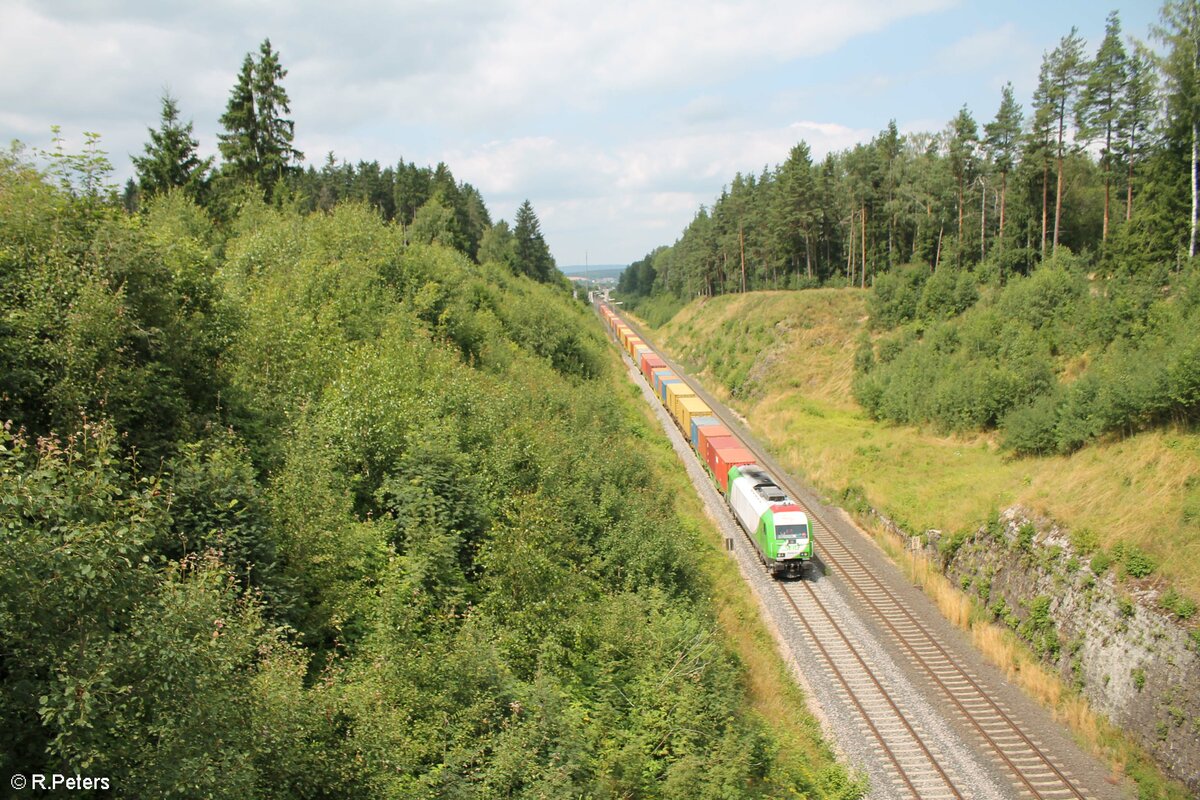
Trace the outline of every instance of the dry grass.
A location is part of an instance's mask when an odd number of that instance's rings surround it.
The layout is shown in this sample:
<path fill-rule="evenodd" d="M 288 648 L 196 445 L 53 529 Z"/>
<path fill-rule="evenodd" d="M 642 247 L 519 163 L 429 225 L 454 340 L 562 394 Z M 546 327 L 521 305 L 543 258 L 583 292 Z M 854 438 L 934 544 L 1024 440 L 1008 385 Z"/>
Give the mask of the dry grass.
<path fill-rule="evenodd" d="M 865 324 L 864 294 L 853 289 L 797 292 L 758 292 L 693 302 L 655 334 L 656 343 L 693 366 L 707 363 L 706 349 L 736 331 L 753 345 L 723 357 L 757 376 L 761 394 L 732 402 L 787 467 L 817 487 L 834 493 L 853 483 L 862 486 L 869 500 L 914 533 L 929 528 L 952 531 L 982 524 L 993 510 L 1020 503 L 1071 528 L 1090 528 L 1106 548 L 1121 540 L 1135 544 L 1159 562 L 1161 574 L 1185 594 L 1200 601 L 1200 435 L 1166 429 L 1098 444 L 1066 457 L 1015 459 L 1000 451 L 993 436 L 947 437 L 929 430 L 874 422 L 860 411 L 850 395 L 854 351 Z M 708 388 L 727 402 L 730 396 L 711 371 L 702 374 Z"/>
<path fill-rule="evenodd" d="M 706 343 L 734 336 L 746 346 L 736 352 L 736 358 L 748 366 L 763 362 L 771 362 L 766 369 L 772 377 L 785 376 L 784 386 L 837 407 L 851 408 L 850 386 L 853 375 L 852 368 L 858 333 L 865 321 L 865 296 L 860 292 L 821 289 L 799 293 L 779 291 L 755 292 L 742 295 L 726 295 L 692 303 L 655 333 L 663 347 L 704 369 L 705 361 L 703 350 Z"/>
<path fill-rule="evenodd" d="M 1175 797 L 1182 787 L 1167 785 L 1161 775 L 1145 776 L 1150 757 L 1102 716 L 1095 713 L 1081 695 L 1065 685 L 1056 673 L 1044 667 L 1012 631 L 991 621 L 986 611 L 970 596 L 958 590 L 924 555 L 902 548 L 895 536 L 888 532 L 871 517 L 858 516 L 857 520 L 913 583 L 920 586 L 948 620 L 969 634 L 972 642 L 986 660 L 1001 670 L 1008 681 L 1021 687 L 1024 692 L 1050 711 L 1054 719 L 1068 726 L 1081 746 L 1108 766 L 1114 782 L 1122 781 L 1131 762 L 1143 765 L 1140 777 L 1147 783 L 1145 796 Z"/>

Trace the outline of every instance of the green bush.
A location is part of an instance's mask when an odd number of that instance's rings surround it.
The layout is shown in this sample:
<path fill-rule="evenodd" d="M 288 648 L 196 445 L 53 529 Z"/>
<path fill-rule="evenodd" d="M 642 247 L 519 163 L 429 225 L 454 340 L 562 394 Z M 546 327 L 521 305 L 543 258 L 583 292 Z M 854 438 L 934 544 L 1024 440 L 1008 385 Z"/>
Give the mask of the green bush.
<path fill-rule="evenodd" d="M 1083 526 L 1072 529 L 1069 535 L 1070 542 L 1077 553 L 1081 556 L 1086 556 L 1094 552 L 1099 545 L 1099 538 L 1097 534 L 1089 528 Z"/>
<path fill-rule="evenodd" d="M 1002 428 L 1004 432 L 1003 446 L 1020 455 L 1046 455 L 1056 451 L 1058 440 L 1057 436 L 1059 399 L 1055 395 L 1048 394 L 1036 398 L 1032 403 L 1012 409 L 1002 420 Z"/>
<path fill-rule="evenodd" d="M 1121 564 L 1123 577 L 1129 577 L 1137 579 L 1147 577 L 1155 571 L 1157 566 L 1153 559 L 1134 545 L 1118 542 L 1113 548 L 1113 558 Z"/>
<path fill-rule="evenodd" d="M 1030 554 L 1033 550 L 1033 545 L 1036 532 L 1035 526 L 1031 523 L 1026 522 L 1019 527 L 1015 543 L 1016 547 L 1019 551 Z"/>
<path fill-rule="evenodd" d="M 944 267 L 931 275 L 912 267 L 879 277 L 869 303 L 874 328 L 894 330 L 856 360 L 855 397 L 874 418 L 907 424 L 928 422 L 947 432 L 1000 428 L 1005 447 L 1019 455 L 1069 454 L 1109 433 L 1128 434 L 1158 425 L 1200 421 L 1200 345 L 1193 333 L 1200 324 L 1200 293 L 1188 271 L 1173 276 L 1160 270 L 1137 276 L 1089 277 L 1086 261 L 1062 249 L 1026 277 L 1012 276 L 1004 286 L 980 292 L 976 276 Z M 1087 363 L 1081 375 L 1060 376 L 1067 364 Z"/>
<path fill-rule="evenodd" d="M 971 536 L 971 530 L 963 530 L 942 538 L 938 545 L 938 549 L 942 558 L 943 567 L 949 565 L 953 560 L 958 551 L 962 546 Z M 964 590 L 968 587 L 964 584 L 963 588 Z M 969 578 L 964 578 L 965 581 L 969 581 Z"/>
<path fill-rule="evenodd" d="M 1158 603 L 1161 608 L 1173 614 L 1182 621 L 1188 621 L 1194 616 L 1197 610 L 1197 603 L 1190 598 L 1182 597 L 1174 588 L 1170 588 L 1160 596 Z"/>
<path fill-rule="evenodd" d="M 970 273 L 960 272 L 944 267 L 932 274 L 924 284 L 917 308 L 917 315 L 926 320 L 944 319 L 960 314 L 972 306 L 979 298 L 975 279 Z"/>
<path fill-rule="evenodd" d="M 923 288 L 931 273 L 926 265 L 908 265 L 875 277 L 867 302 L 872 327 L 879 329 L 893 328 L 916 318 Z"/>

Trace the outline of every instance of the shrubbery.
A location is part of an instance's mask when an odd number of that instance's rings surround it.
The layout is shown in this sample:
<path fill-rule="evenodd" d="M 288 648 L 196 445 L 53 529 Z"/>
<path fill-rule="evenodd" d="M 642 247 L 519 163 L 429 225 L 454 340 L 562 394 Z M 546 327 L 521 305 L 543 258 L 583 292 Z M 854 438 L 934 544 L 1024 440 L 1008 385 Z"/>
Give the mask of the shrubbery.
<path fill-rule="evenodd" d="M 1198 279 L 1189 272 L 1175 276 L 1168 287 L 1155 283 L 1158 274 L 1107 279 L 1086 276 L 1082 260 L 1065 251 L 1047 260 L 1028 277 L 1012 276 L 1003 288 L 977 291 L 975 277 L 946 268 L 927 276 L 919 266 L 880 276 L 871 295 L 872 325 L 885 332 L 856 357 L 855 397 L 873 417 L 907 423 L 930 423 L 945 431 L 1001 429 L 1006 447 L 1019 454 L 1069 453 L 1108 433 L 1128 433 L 1166 423 L 1194 423 L 1200 414 L 1200 321 Z"/>
<path fill-rule="evenodd" d="M 775 796 L 791 793 L 847 798 L 862 793 L 840 770 L 779 763 L 772 734 L 749 711 L 741 668 L 720 634 L 695 557 L 699 535 L 682 524 L 635 444 L 636 413 L 616 398 L 599 326 L 563 291 L 437 246 L 412 246 L 365 206 L 305 217 L 249 203 L 223 242 L 198 209 L 173 197 L 135 221 L 109 213 L 71 233 L 72 212 L 32 170 L 0 164 L 0 325 L 6 369 L 2 412 L 15 422 L 0 438 L 0 739 L 0 767 L 107 775 L 129 796 Z"/>

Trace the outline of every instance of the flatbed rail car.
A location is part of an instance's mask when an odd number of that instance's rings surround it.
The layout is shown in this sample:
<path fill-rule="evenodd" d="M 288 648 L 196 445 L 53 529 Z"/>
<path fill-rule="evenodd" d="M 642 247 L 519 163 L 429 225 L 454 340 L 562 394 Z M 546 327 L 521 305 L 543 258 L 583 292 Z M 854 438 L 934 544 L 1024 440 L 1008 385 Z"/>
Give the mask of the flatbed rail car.
<path fill-rule="evenodd" d="M 805 511 L 784 492 L 768 471 L 757 463 L 758 459 L 707 405 L 687 382 L 666 365 L 666 361 L 611 309 L 600 303 L 601 315 L 613 336 L 634 362 L 713 480 L 768 571 L 775 578 L 801 575 L 804 567 L 813 557 L 813 541 L 811 524 Z"/>

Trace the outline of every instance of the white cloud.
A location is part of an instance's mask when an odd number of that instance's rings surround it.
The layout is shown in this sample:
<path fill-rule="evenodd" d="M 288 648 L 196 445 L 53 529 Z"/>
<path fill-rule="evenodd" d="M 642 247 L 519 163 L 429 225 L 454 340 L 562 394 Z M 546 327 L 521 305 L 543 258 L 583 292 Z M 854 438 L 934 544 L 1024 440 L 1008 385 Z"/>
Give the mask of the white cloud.
<path fill-rule="evenodd" d="M 206 155 L 214 154 L 219 120 L 243 57 L 269 35 L 289 73 L 284 81 L 297 125 L 297 146 L 318 166 L 331 149 L 342 159 L 447 161 L 457 177 L 479 186 L 497 216 L 507 216 L 528 195 L 542 216 L 551 247 L 599 220 L 620 259 L 674 237 L 702 202 L 710 202 L 736 171 L 754 172 L 783 160 L 797 139 L 807 139 L 817 157 L 870 135 L 838 125 L 777 122 L 811 115 L 800 108 L 774 114 L 730 88 L 746 77 L 825 55 L 901 19 L 944 9 L 958 0 L 620 0 L 605 4 L 575 0 L 347 0 L 341 3 L 225 0 L 180 4 L 143 0 L 0 1 L 0 142 L 15 136 L 44 147 L 54 122 L 71 138 L 83 130 L 100 130 L 121 180 L 131 172 L 127 155 L 141 152 L 147 128 L 158 125 L 158 96 L 165 85 L 177 98 Z M 628 245 L 624 231 L 645 238 Z"/>
<path fill-rule="evenodd" d="M 936 59 L 942 66 L 959 71 L 984 67 L 999 61 L 1006 61 L 1010 59 L 1014 50 L 1024 50 L 1027 46 L 1016 25 L 1011 22 L 989 30 L 980 31 L 964 37 L 941 49 L 937 54 Z"/>
<path fill-rule="evenodd" d="M 582 260 L 582 254 L 570 255 L 562 250 L 586 239 L 594 242 L 598 257 L 614 260 L 629 256 L 629 249 L 639 254 L 674 239 L 703 203 L 710 205 L 737 172 L 758 174 L 765 165 L 773 167 L 784 160 L 797 141 L 807 141 L 815 159 L 870 139 L 874 132 L 830 123 L 802 121 L 775 127 L 645 137 L 608 145 L 559 140 L 543 136 L 490 142 L 478 148 L 453 151 L 444 156 L 458 178 L 475 184 L 492 203 L 495 216 L 511 217 L 512 210 L 526 197 L 533 202 L 550 246 L 560 260 Z M 621 249 L 605 256 L 603 249 L 616 241 Z"/>
<path fill-rule="evenodd" d="M 824 55 L 861 34 L 882 29 L 897 19 L 948 7 L 950 0 L 853 0 L 837 3 L 816 0 L 782 3 L 769 0 L 700 3 L 686 0 L 623 0 L 606 4 L 513 0 L 507 12 L 479 35 L 465 63 L 447 64 L 446 68 L 400 79 L 397 87 L 406 98 L 426 97 L 429 101 L 419 113 L 477 118 L 504 112 L 527 115 L 548 110 L 592 108 L 608 96 L 627 92 L 665 90 L 710 79 L 723 80 L 769 65 Z"/>

